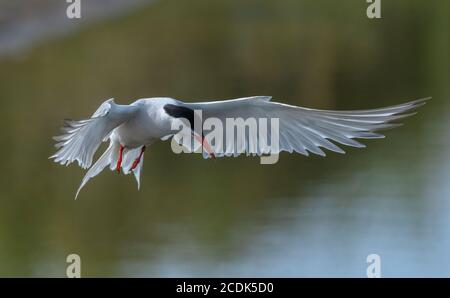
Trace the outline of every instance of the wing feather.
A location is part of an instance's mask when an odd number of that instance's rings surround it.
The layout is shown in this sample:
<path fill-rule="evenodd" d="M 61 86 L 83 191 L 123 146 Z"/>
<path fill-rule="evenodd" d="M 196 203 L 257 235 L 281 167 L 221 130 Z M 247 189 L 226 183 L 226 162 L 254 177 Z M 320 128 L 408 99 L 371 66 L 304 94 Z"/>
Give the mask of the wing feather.
<path fill-rule="evenodd" d="M 110 99 L 103 103 L 92 116 L 92 118 L 78 121 L 70 120 L 65 120 L 62 129 L 63 134 L 53 138 L 56 142 L 55 147 L 59 150 L 51 157 L 56 162 L 67 166 L 76 160 L 81 168 L 88 168 L 91 166 L 93 157 L 100 144 L 107 138 L 111 131 L 122 123 L 127 119 L 128 115 L 120 113 L 117 109 L 117 105 Z"/>
<path fill-rule="evenodd" d="M 201 103 L 180 103 L 191 109 L 202 110 L 203 118 L 215 117 L 223 121 L 223 127 L 226 127 L 225 122 L 227 118 L 240 118 L 247 119 L 251 117 L 257 118 L 279 118 L 279 149 L 277 153 L 281 151 L 296 152 L 307 156 L 311 153 L 325 156 L 324 149 L 340 153 L 346 153 L 338 144 L 354 147 L 362 148 L 366 146 L 354 139 L 369 139 L 384 138 L 380 131 L 400 126 L 396 121 L 415 115 L 415 110 L 425 104 L 431 98 L 426 98 L 382 108 L 349 111 L 323 110 L 304 108 L 271 101 L 271 97 L 263 96 L 257 96 L 232 100 Z M 236 146 L 236 138 L 233 143 L 224 139 L 224 152 L 214 152 L 216 157 L 225 156 L 236 156 L 242 153 L 260 155 L 267 152 L 267 148 L 259 148 L 258 135 L 250 134 L 246 131 L 245 142 L 242 146 Z M 270 130 L 267 136 L 270 140 Z"/>

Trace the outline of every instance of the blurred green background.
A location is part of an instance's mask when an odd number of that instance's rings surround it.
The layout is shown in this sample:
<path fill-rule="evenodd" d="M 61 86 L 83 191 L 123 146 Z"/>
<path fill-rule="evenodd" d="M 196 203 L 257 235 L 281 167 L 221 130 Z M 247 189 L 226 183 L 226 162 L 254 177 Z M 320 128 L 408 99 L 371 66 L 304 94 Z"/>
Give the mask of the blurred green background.
<path fill-rule="evenodd" d="M 65 276 L 67 254 L 78 253 L 82 261 L 82 276 L 171 276 L 175 277 L 274 276 L 366 276 L 366 256 L 375 252 L 381 256 L 383 276 L 450 276 L 450 142 L 449 138 L 450 118 L 450 9 L 448 1 L 400 0 L 382 2 L 382 19 L 372 21 L 366 17 L 366 0 L 280 0 L 276 1 L 198 0 L 183 1 L 161 0 L 126 9 L 126 5 L 106 18 L 94 17 L 90 21 L 65 19 L 65 5 L 48 16 L 35 18 L 32 29 L 48 20 L 61 18 L 60 28 L 72 26 L 70 31 L 49 37 L 35 37 L 33 29 L 22 37 L 23 45 L 0 55 L 0 119 L 2 127 L 0 189 L 0 276 Z M 86 118 L 106 99 L 114 97 L 118 103 L 130 103 L 140 97 L 168 96 L 188 101 L 197 101 L 243 97 L 253 95 L 272 95 L 276 101 L 315 108 L 332 109 L 366 109 L 395 104 L 431 95 L 434 99 L 400 128 L 388 132 L 385 140 L 366 141 L 367 150 L 348 149 L 346 155 L 329 153 L 327 158 L 282 154 L 277 165 L 261 166 L 257 158 L 203 160 L 199 154 L 172 154 L 169 142 L 159 142 L 146 152 L 142 189 L 138 192 L 133 178 L 106 171 L 88 184 L 76 202 L 72 199 L 84 173 L 78 166 L 62 167 L 47 159 L 54 152 L 52 136 L 57 135 L 63 118 Z M 21 36 L 6 32 L 48 8 L 17 1 L 29 13 L 18 13 L 11 1 L 4 1 L 0 7 L 0 41 Z"/>

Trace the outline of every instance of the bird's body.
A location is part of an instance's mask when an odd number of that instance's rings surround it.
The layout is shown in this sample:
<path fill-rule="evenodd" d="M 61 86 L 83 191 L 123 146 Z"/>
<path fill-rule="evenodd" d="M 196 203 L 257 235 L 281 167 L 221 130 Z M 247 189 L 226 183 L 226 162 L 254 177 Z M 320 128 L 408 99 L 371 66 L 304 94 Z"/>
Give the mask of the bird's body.
<path fill-rule="evenodd" d="M 357 138 L 368 139 L 385 137 L 377 131 L 399 126 L 392 121 L 412 115 L 410 112 L 425 104 L 427 98 L 389 107 L 369 110 L 341 111 L 316 110 L 272 102 L 270 97 L 256 96 L 231 100 L 197 103 L 188 103 L 170 98 L 154 98 L 140 99 L 129 105 L 118 105 L 111 99 L 103 103 L 89 119 L 78 121 L 67 120 L 63 129 L 64 135 L 56 137 L 58 152 L 50 158 L 61 164 L 67 165 L 75 161 L 83 168 L 90 168 L 83 180 L 77 194 L 90 178 L 95 176 L 108 166 L 113 170 L 121 170 L 126 174 L 133 173 L 138 183 L 142 169 L 145 148 L 160 139 L 167 139 L 176 134 L 173 129 L 173 125 L 176 120 L 187 119 L 194 135 L 196 116 L 195 111 L 200 111 L 203 115 L 202 125 L 205 119 L 214 119 L 225 122 L 229 119 L 279 119 L 278 143 L 275 150 L 260 144 L 260 135 L 250 131 L 240 140 L 238 135 L 231 140 L 225 139 L 223 145 L 214 147 L 205 157 L 237 156 L 242 153 L 259 156 L 265 153 L 296 152 L 307 156 L 311 153 L 326 156 L 322 148 L 341 153 L 345 153 L 337 144 L 356 147 L 366 147 L 353 139 Z M 91 168 L 93 156 L 102 142 L 107 140 L 111 142 L 108 148 Z M 205 148 L 203 132 L 201 132 L 200 142 Z"/>
<path fill-rule="evenodd" d="M 150 99 L 140 99 L 129 105 L 133 108 L 136 108 L 132 117 L 114 130 L 111 136 L 112 140 L 117 141 L 125 147 L 131 149 L 151 144 L 162 137 L 171 134 L 171 124 L 172 120 L 170 116 L 163 112 L 163 109 L 166 104 L 176 104 L 175 100 L 168 98 L 154 98 Z"/>

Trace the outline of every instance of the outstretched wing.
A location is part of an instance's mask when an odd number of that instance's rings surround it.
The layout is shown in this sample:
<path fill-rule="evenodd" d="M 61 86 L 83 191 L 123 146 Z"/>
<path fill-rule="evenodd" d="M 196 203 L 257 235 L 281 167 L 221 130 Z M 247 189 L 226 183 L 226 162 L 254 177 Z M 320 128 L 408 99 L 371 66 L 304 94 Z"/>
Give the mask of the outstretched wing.
<path fill-rule="evenodd" d="M 346 153 L 337 144 L 355 147 L 366 147 L 354 139 L 363 139 L 384 138 L 378 131 L 402 125 L 393 121 L 413 115 L 412 111 L 425 104 L 429 98 L 421 99 L 393 106 L 368 110 L 343 111 L 321 110 L 304 108 L 270 101 L 271 97 L 259 96 L 232 100 L 201 103 L 183 103 L 184 106 L 193 110 L 201 110 L 203 119 L 214 117 L 220 119 L 225 129 L 226 118 L 241 118 L 245 119 L 252 118 L 266 118 L 269 123 L 271 118 L 279 118 L 279 142 L 278 151 L 273 153 L 277 153 L 281 151 L 296 152 L 309 156 L 309 152 L 320 155 L 325 156 L 324 148 L 335 152 Z M 215 147 L 215 156 L 235 156 L 241 153 L 260 155 L 264 150 L 258 147 L 258 135 L 251 131 L 245 134 L 245 142 L 238 142 L 234 140 L 233 145 L 229 146 L 229 140 L 224 140 L 228 143 L 223 145 L 223 152 L 217 152 Z"/>
<path fill-rule="evenodd" d="M 93 156 L 103 140 L 107 139 L 112 130 L 128 119 L 129 114 L 124 114 L 115 109 L 116 105 L 112 98 L 103 103 L 92 116 L 90 119 L 77 121 L 69 120 L 65 120 L 62 130 L 65 134 L 53 138 L 58 143 L 54 146 L 59 149 L 52 157 L 54 161 L 63 165 L 68 165 L 76 160 L 81 168 L 89 168 L 92 163 Z"/>

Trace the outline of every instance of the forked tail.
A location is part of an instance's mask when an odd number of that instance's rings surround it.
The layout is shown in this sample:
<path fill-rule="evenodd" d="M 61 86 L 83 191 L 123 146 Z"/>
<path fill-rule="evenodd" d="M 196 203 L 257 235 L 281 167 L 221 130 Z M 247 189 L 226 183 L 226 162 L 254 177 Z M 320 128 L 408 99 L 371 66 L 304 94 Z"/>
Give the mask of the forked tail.
<path fill-rule="evenodd" d="M 113 142 L 111 142 L 109 147 L 108 148 L 103 154 L 88 171 L 82 180 L 81 184 L 78 189 L 75 198 L 76 200 L 79 194 L 79 193 L 89 180 L 97 175 L 106 167 L 110 164 L 113 151 L 115 147 Z"/>
<path fill-rule="evenodd" d="M 103 154 L 88 171 L 82 180 L 81 184 L 78 189 L 75 198 L 76 200 L 81 190 L 91 178 L 95 177 L 109 165 L 111 170 L 115 170 L 118 158 L 118 153 L 120 149 L 120 145 L 116 142 L 111 142 L 107 150 Z M 140 175 L 142 171 L 143 163 L 143 154 L 140 160 L 136 167 L 131 171 L 134 161 L 139 157 L 141 150 L 139 147 L 134 149 L 125 149 L 123 153 L 123 161 L 121 167 L 123 173 L 127 175 L 128 174 L 133 173 L 138 185 L 138 190 L 140 187 Z"/>

